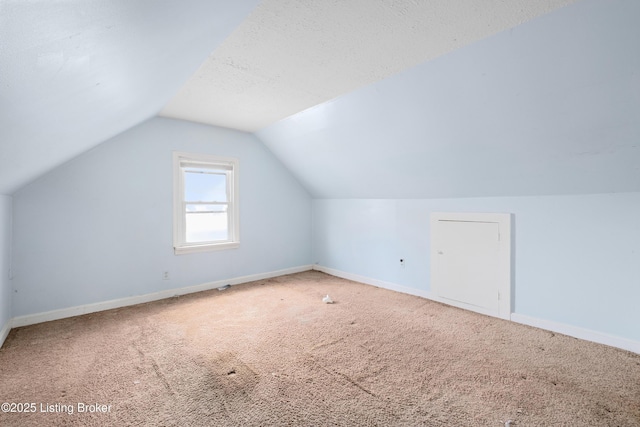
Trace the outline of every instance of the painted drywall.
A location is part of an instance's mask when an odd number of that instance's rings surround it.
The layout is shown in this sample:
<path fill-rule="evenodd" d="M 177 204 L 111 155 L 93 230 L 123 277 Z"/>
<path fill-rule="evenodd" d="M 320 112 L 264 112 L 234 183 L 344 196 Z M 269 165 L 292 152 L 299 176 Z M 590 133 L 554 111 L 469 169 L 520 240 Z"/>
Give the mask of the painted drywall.
<path fill-rule="evenodd" d="M 430 292 L 430 233 L 429 220 L 431 212 L 489 212 L 512 213 L 514 220 L 515 313 L 527 316 L 595 331 L 640 342 L 640 312 L 637 308 L 640 293 L 640 193 L 558 196 L 413 200 L 344 200 L 330 199 L 313 201 L 313 259 L 318 265 L 364 277 L 394 284 L 426 293 Z M 400 264 L 400 258 L 406 260 L 404 269 Z"/>
<path fill-rule="evenodd" d="M 258 132 L 259 136 L 316 198 L 419 198 L 586 194 L 640 191 L 640 49 L 636 46 L 640 36 L 640 3 L 636 0 L 582 0 L 512 29 L 417 66 L 389 78 L 287 118 Z"/>
<path fill-rule="evenodd" d="M 69 0 L 61 1 L 4 1 L 0 2 L 0 112 L 0 194 L 11 194 L 26 183 L 111 137 L 155 115 L 214 49 L 223 41 L 257 4 L 259 0 L 206 0 L 102 1 Z"/>
<path fill-rule="evenodd" d="M 262 144 L 250 134 L 170 119 L 154 118 L 106 142 L 58 168 L 14 194 L 14 285 L 13 316 L 21 316 L 194 285 L 225 279 L 262 273 L 310 264 L 311 242 L 311 199 L 307 192 Z M 240 162 L 240 249 L 174 256 L 172 244 L 172 154 L 173 150 L 236 157 Z M 162 280 L 164 270 L 169 272 L 170 280 Z"/>
<path fill-rule="evenodd" d="M 11 247 L 12 209 L 12 197 L 0 194 L 0 347 L 4 338 L 4 332 L 8 330 L 9 321 L 12 317 L 12 288 L 10 278 Z"/>

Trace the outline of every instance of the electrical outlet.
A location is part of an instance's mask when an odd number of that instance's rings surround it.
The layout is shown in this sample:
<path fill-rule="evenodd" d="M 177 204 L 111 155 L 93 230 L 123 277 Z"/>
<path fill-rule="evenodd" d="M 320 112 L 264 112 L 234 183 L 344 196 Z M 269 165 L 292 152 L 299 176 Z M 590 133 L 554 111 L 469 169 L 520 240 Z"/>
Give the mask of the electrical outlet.
<path fill-rule="evenodd" d="M 163 280 L 169 280 L 170 278 L 169 271 L 164 271 L 162 277 Z"/>

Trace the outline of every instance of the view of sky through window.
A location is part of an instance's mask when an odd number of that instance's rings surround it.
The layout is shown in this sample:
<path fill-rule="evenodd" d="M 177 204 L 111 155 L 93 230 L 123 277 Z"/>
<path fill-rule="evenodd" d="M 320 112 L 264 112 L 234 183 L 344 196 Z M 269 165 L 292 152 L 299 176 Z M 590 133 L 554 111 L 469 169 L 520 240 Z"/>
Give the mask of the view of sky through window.
<path fill-rule="evenodd" d="M 209 169 L 186 168 L 185 174 L 186 242 L 196 243 L 228 240 L 227 187 L 227 177 L 224 171 L 217 171 Z"/>

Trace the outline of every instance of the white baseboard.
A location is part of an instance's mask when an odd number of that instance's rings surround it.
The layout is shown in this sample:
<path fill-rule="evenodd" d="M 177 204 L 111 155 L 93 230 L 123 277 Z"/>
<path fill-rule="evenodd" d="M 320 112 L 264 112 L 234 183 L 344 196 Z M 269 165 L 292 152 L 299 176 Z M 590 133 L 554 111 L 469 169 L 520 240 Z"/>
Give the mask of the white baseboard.
<path fill-rule="evenodd" d="M 12 320 L 8 319 L 5 325 L 0 330 L 0 348 L 2 347 L 11 329 L 12 325 Z"/>
<path fill-rule="evenodd" d="M 516 313 L 512 313 L 511 320 L 518 323 L 566 335 L 580 339 L 610 346 L 626 350 L 640 354 L 640 342 L 595 331 L 574 326 L 543 319 L 536 318 Z"/>
<path fill-rule="evenodd" d="M 276 271 L 245 276 L 229 279 L 215 281 L 193 286 L 173 289 L 147 294 L 78 306 L 34 314 L 15 317 L 10 323 L 10 327 L 17 327 L 24 326 L 106 310 L 134 305 L 154 301 L 218 288 L 225 285 L 235 285 L 290 274 L 311 270 L 312 265 L 306 265 Z"/>
<path fill-rule="evenodd" d="M 154 293 L 73 307 L 41 313 L 16 317 L 8 321 L 0 330 L 0 346 L 1 348 L 12 327 L 18 327 L 80 315 L 139 304 L 182 295 L 214 289 L 227 284 L 234 285 L 290 274 L 306 271 L 313 269 L 338 277 L 394 291 L 421 297 L 450 305 L 450 302 L 442 300 L 427 291 L 403 286 L 318 265 L 305 265 L 281 270 L 210 282 L 199 285 L 162 291 Z M 589 341 L 611 346 L 640 354 L 640 342 L 574 326 L 515 313 L 511 313 L 511 318 L 514 322 L 547 330 Z"/>
<path fill-rule="evenodd" d="M 510 320 L 514 322 L 547 330 L 559 333 L 580 339 L 610 346 L 633 352 L 640 354 L 640 342 L 610 335 L 603 333 L 547 320 L 535 318 L 515 313 L 511 313 Z M 449 305 L 452 305 L 450 301 L 439 298 L 431 293 L 431 292 L 403 286 L 333 269 L 328 267 L 318 265 L 314 265 L 313 269 L 319 271 L 338 277 L 374 286 L 421 297 Z M 473 311 L 495 317 L 495 315 L 488 313 L 484 313 L 480 310 L 473 309 Z M 462 308 L 467 308 L 460 306 L 456 306 Z"/>
<path fill-rule="evenodd" d="M 319 271 L 338 277 L 386 289 L 431 299 L 430 292 L 412 288 L 406 287 L 392 283 L 350 273 L 345 272 L 320 265 L 314 265 L 312 269 Z"/>
<path fill-rule="evenodd" d="M 319 271 L 338 277 L 390 290 L 421 297 L 437 302 L 463 309 L 494 317 L 502 318 L 509 321 L 509 315 L 501 316 L 494 312 L 478 307 L 442 298 L 428 291 L 404 286 L 393 283 L 370 278 L 318 265 L 314 265 L 312 269 Z"/>

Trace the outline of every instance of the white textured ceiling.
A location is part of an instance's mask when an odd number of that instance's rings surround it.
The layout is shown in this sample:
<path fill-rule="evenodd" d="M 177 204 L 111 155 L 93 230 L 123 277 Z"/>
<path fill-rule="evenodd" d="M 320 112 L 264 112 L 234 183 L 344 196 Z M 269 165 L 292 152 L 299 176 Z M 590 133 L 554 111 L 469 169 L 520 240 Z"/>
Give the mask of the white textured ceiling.
<path fill-rule="evenodd" d="M 390 76 L 408 68 L 517 25 L 574 1 L 569 0 L 390 0 L 263 0 L 249 16 L 208 58 L 159 114 L 164 116 L 250 131 L 254 131 L 306 109 Z"/>

